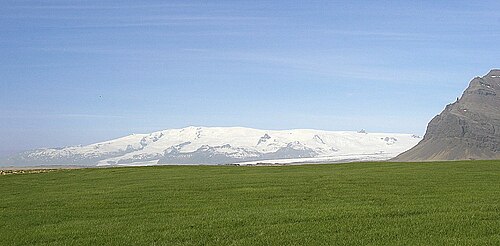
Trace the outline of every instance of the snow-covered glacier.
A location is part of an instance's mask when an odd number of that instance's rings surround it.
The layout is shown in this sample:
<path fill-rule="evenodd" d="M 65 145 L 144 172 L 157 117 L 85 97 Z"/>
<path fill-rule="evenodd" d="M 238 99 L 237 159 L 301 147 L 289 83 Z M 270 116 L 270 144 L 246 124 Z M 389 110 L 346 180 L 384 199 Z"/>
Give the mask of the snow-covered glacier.
<path fill-rule="evenodd" d="M 163 130 L 149 134 L 135 134 L 104 142 L 83 146 L 39 149 L 20 153 L 7 159 L 6 164 L 15 165 L 93 165 L 100 166 L 119 165 L 222 164 L 289 163 L 309 163 L 350 161 L 381 160 L 389 159 L 415 146 L 422 138 L 411 134 L 383 133 L 372 133 L 348 131 L 330 131 L 303 129 L 287 130 L 263 130 L 240 127 L 186 127 L 188 128 Z"/>

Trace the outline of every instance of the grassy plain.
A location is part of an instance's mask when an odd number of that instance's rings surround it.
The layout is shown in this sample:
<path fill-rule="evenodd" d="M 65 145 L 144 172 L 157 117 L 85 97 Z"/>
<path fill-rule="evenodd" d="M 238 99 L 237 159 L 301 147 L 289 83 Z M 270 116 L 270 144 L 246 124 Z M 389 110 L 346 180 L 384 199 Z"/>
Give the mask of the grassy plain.
<path fill-rule="evenodd" d="M 61 170 L 39 173 L 1 175 L 0 180 L 0 244 L 5 245 L 334 245 L 500 245 L 500 161 L 465 161 L 460 162 L 408 163 L 365 163 L 264 167 L 210 166 L 175 166 Z"/>

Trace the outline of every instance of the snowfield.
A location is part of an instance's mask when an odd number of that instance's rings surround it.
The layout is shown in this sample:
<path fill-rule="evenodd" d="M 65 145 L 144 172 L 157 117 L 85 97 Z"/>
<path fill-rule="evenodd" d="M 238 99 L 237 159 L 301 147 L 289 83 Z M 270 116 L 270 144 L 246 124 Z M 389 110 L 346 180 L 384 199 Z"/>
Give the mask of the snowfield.
<path fill-rule="evenodd" d="M 8 162 L 17 164 L 84 165 L 111 166 L 116 165 L 127 165 L 134 166 L 172 164 L 180 165 L 187 164 L 239 164 L 244 165 L 260 163 L 278 164 L 299 163 L 318 163 L 352 161 L 385 160 L 392 158 L 416 145 L 422 138 L 411 134 L 373 133 L 342 131 L 328 131 L 304 129 L 288 130 L 263 130 L 239 127 L 186 127 L 188 128 L 163 130 L 149 134 L 135 134 L 109 141 L 83 146 L 41 149 L 25 152 L 9 158 Z"/>

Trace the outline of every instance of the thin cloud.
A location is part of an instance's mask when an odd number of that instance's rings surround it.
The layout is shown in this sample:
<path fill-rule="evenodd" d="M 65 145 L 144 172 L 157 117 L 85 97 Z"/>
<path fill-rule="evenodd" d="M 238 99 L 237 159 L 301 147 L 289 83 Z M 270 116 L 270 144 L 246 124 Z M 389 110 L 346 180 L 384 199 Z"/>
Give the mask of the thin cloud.
<path fill-rule="evenodd" d="M 57 116 L 55 117 L 70 118 L 76 118 L 95 119 L 97 118 L 102 119 L 124 119 L 129 118 L 129 117 L 118 115 L 108 115 L 90 114 L 59 114 L 54 116 Z"/>
<path fill-rule="evenodd" d="M 388 40 L 403 40 L 407 41 L 414 40 L 427 40 L 437 37 L 426 33 L 420 33 L 398 32 L 376 31 L 369 31 L 359 30 L 355 31 L 339 30 L 316 30 L 315 32 L 324 34 L 328 34 L 342 36 L 353 36 L 371 38 L 383 39 Z"/>
<path fill-rule="evenodd" d="M 125 5 L 121 5 L 117 4 L 113 5 L 86 5 L 72 4 L 74 5 L 66 4 L 55 4 L 33 5 L 17 5 L 7 6 L 7 8 L 24 9 L 47 9 L 52 10 L 56 9 L 67 10 L 93 10 L 104 9 L 102 10 L 109 9 L 130 9 L 153 8 L 175 8 L 198 7 L 202 7 L 207 5 L 205 4 L 196 4 L 191 3 L 189 4 L 185 3 L 179 4 L 181 3 L 163 3 L 161 4 L 145 4 Z"/>
<path fill-rule="evenodd" d="M 219 28 L 223 26 L 236 26 L 249 23 L 253 24 L 264 25 L 268 24 L 268 18 L 264 17 L 232 16 L 194 16 L 160 16 L 146 17 L 131 21 L 131 18 L 102 18 L 74 19 L 64 16 L 60 19 L 71 20 L 80 20 L 77 22 L 62 22 L 55 25 L 41 25 L 37 28 L 44 29 L 88 29 L 123 28 L 161 27 L 186 26 L 214 26 Z M 60 17 L 50 17 L 54 20 L 56 20 Z M 82 24 L 81 21 L 86 21 L 87 23 Z M 36 19 L 34 15 L 32 19 Z M 7 17 L 0 17 L 1 18 L 9 18 Z"/>
<path fill-rule="evenodd" d="M 268 20 L 268 17 L 254 16 L 242 16 L 220 15 L 213 16 L 197 15 L 175 15 L 167 15 L 145 16 L 141 16 L 137 21 L 143 22 L 180 21 L 190 22 L 199 21 L 261 21 Z M 29 19 L 66 20 L 96 20 L 103 21 L 101 20 L 116 21 L 129 21 L 135 17 L 127 16 L 94 16 L 88 17 L 88 16 L 62 15 L 53 15 L 31 14 L 16 14 L 14 15 L 0 15 L 0 18 L 7 19 Z"/>
<path fill-rule="evenodd" d="M 350 79 L 361 79 L 372 82 L 379 81 L 390 82 L 404 84 L 420 84 L 424 81 L 435 81 L 442 78 L 443 73 L 435 73 L 428 71 L 398 69 L 397 73 L 394 69 L 381 67 L 374 64 L 346 64 L 346 60 L 341 57 L 336 57 L 326 60 L 319 60 L 312 57 L 301 57 L 277 54 L 253 52 L 230 52 L 201 50 L 194 51 L 199 54 L 198 59 L 219 60 L 260 64 L 267 67 L 270 65 L 289 69 L 291 71 L 302 71 L 314 75 L 330 77 L 333 79 L 343 78 Z"/>
<path fill-rule="evenodd" d="M 1 115 L 0 114 L 0 119 L 126 119 L 130 118 L 130 117 L 119 115 L 94 114 L 41 114 L 21 113 L 17 112 L 12 114 L 9 114 L 5 113 Z"/>

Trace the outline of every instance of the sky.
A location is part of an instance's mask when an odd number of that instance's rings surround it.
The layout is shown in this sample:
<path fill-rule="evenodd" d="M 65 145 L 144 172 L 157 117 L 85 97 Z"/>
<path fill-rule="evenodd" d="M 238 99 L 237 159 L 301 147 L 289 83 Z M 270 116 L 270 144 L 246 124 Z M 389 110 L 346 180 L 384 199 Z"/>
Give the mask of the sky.
<path fill-rule="evenodd" d="M 462 93 L 472 78 L 486 74 L 490 69 L 500 67 L 500 10 L 500 1 L 257 1 L 175 1 L 111 1 L 1 0 L 0 8 L 0 157 L 33 148 L 88 144 L 136 133 L 147 133 L 164 129 L 191 126 L 241 126 L 265 129 L 291 129 L 356 130 L 365 129 L 369 132 L 390 132 L 424 134 L 428 121 Z"/>

